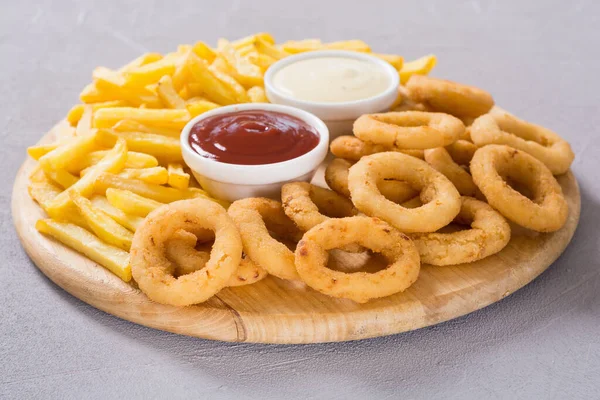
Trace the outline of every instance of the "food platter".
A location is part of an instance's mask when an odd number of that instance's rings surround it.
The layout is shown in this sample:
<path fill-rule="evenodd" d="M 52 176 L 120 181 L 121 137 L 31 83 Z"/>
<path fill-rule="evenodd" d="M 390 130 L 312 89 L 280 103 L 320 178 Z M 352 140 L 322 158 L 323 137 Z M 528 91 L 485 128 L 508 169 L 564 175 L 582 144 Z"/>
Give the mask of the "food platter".
<path fill-rule="evenodd" d="M 37 163 L 29 158 L 19 170 L 13 191 L 12 210 L 17 231 L 26 251 L 37 266 L 48 278 L 74 296 L 99 309 L 129 321 L 161 330 L 213 340 L 266 343 L 312 343 L 354 340 L 398 333 L 436 324 L 475 311 L 500 300 L 532 281 L 555 261 L 567 246 L 574 234 L 580 215 L 580 196 L 577 182 L 571 171 L 557 177 L 569 206 L 569 215 L 564 226 L 554 233 L 537 233 L 512 225 L 512 238 L 508 246 L 499 253 L 474 263 L 445 267 L 423 266 L 418 281 L 404 292 L 362 304 L 323 295 L 301 284 L 269 277 L 252 285 L 225 289 L 205 303 L 184 307 L 175 307 L 152 302 L 134 285 L 126 283 L 96 263 L 38 232 L 34 223 L 45 214 L 27 194 L 28 178 Z M 331 262 L 342 266 L 363 264 L 369 256 L 339 252 L 333 255 Z M 312 183 L 324 185 L 322 167 Z M 54 134 L 50 133 L 41 139 L 40 144 L 52 142 Z M 368 259 L 367 263 L 376 265 L 377 259 Z"/>

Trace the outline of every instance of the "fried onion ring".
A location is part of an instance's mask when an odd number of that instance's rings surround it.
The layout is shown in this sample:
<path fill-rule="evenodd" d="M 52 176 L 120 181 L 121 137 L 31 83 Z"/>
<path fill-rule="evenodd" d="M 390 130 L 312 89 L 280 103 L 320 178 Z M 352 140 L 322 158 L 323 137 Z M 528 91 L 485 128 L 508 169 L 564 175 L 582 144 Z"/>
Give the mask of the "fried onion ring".
<path fill-rule="evenodd" d="M 452 183 L 442 174 L 423 161 L 400 153 L 388 152 L 375 154 L 364 158 L 350 168 L 348 179 L 352 201 L 359 210 L 368 215 L 380 218 L 403 232 L 433 232 L 451 222 L 460 211 L 460 195 Z M 405 181 L 414 188 L 421 190 L 420 197 L 424 204 L 420 208 L 408 209 L 385 198 L 377 187 L 377 182 L 385 179 L 393 179 Z"/>
<path fill-rule="evenodd" d="M 382 145 L 402 149 L 425 149 L 449 145 L 458 139 L 464 132 L 465 127 L 459 119 L 448 114 L 413 111 L 392 112 L 377 114 L 364 114 L 354 122 L 353 129 L 354 135 L 363 140 Z"/>
<path fill-rule="evenodd" d="M 325 178 L 326 182 L 331 189 L 341 195 L 350 198 L 350 193 L 348 186 L 348 179 L 349 169 L 353 164 L 346 160 L 337 158 L 332 160 L 325 170 Z M 395 203 L 402 203 L 418 195 L 418 191 L 412 188 L 408 183 L 395 180 L 381 180 L 377 182 L 377 186 L 382 195 L 389 200 Z"/>
<path fill-rule="evenodd" d="M 487 145 L 477 150 L 471 162 L 471 171 L 474 181 L 486 197 L 490 205 L 499 211 L 503 216 L 520 225 L 539 232 L 551 232 L 560 229 L 566 222 L 568 215 L 568 205 L 563 195 L 561 187 L 550 171 L 542 162 L 525 152 L 503 145 Z M 526 197 L 508 185 L 506 180 L 522 183 L 531 190 L 532 199 Z"/>
<path fill-rule="evenodd" d="M 348 136 L 340 136 L 336 138 L 331 142 L 330 147 L 331 152 L 337 157 L 349 160 L 356 162 L 365 156 L 381 152 L 392 151 L 398 151 L 418 158 L 423 159 L 423 150 L 419 149 L 399 149 L 364 141 L 354 136 Z"/>
<path fill-rule="evenodd" d="M 470 197 L 461 197 L 462 205 L 461 210 L 454 222 L 466 225 L 470 225 L 471 229 L 450 233 L 414 233 L 409 235 L 417 247 L 423 263 L 439 266 L 452 265 L 473 262 L 487 257 L 500 251 L 508 244 L 511 234 L 510 226 L 503 216 L 486 203 Z"/>
<path fill-rule="evenodd" d="M 438 112 L 442 112 L 461 117 L 477 117 L 488 112 L 494 104 L 492 96 L 487 92 L 479 88 L 454 82 L 421 75 L 413 75 L 407 83 L 406 87 L 413 101 L 426 104 Z"/>
<path fill-rule="evenodd" d="M 339 219 L 329 219 L 307 231 L 296 248 L 296 266 L 298 273 L 304 282 L 315 290 L 333 297 L 347 298 L 359 303 L 364 303 L 371 299 L 388 296 L 403 291 L 416 281 L 421 266 L 417 249 L 409 238 L 379 219 L 362 216 L 356 216 Z M 347 273 L 327 268 L 329 250 L 342 247 L 351 243 L 357 243 L 381 254 L 389 260 L 390 265 L 385 269 L 374 273 L 358 272 Z"/>
<path fill-rule="evenodd" d="M 135 233 L 131 248 L 131 260 L 132 274 L 141 289 L 150 299 L 159 303 L 180 306 L 190 305 L 206 301 L 224 287 L 241 262 L 242 242 L 235 225 L 222 206 L 205 199 L 197 198 L 195 199 L 178 201 L 160 207 L 149 214 Z M 209 259 L 204 268 L 195 272 L 174 278 L 175 266 L 167 257 L 165 246 L 178 230 L 195 231 L 198 227 L 215 231 L 215 239 Z"/>
<path fill-rule="evenodd" d="M 354 206 L 351 201 L 333 191 L 326 189 L 304 182 L 294 182 L 283 185 L 281 193 L 283 208 L 286 215 L 303 231 L 307 231 L 316 225 L 330 218 L 342 218 L 357 215 L 358 211 Z"/>
<path fill-rule="evenodd" d="M 479 197 L 481 195 L 469 172 L 453 161 L 453 159 L 445 148 L 441 147 L 438 148 L 425 150 L 425 161 L 438 171 L 448 178 L 454 185 L 461 195 L 466 196 Z"/>
<path fill-rule="evenodd" d="M 296 242 L 302 237 L 302 233 L 286 215 L 280 202 L 265 198 L 247 198 L 235 201 L 229 208 L 228 212 L 239 230 L 246 254 L 257 264 L 263 268 L 270 274 L 282 279 L 295 280 L 299 279 L 294 262 L 294 253 L 283 243 L 271 236 L 270 231 L 280 238 Z"/>
<path fill-rule="evenodd" d="M 206 240 L 211 241 L 214 237 L 206 239 L 186 231 L 181 230 L 166 244 L 167 258 L 176 264 L 174 276 L 179 276 L 189 274 L 203 268 L 210 258 L 210 243 L 202 243 Z M 242 259 L 237 269 L 227 282 L 225 286 L 230 287 L 239 286 L 252 284 L 263 279 L 268 275 L 266 271 L 250 260 L 245 253 L 242 253 Z"/>
<path fill-rule="evenodd" d="M 563 174 L 568 170 L 575 157 L 570 145 L 556 133 L 542 126 L 527 122 L 504 112 L 496 112 L 479 117 L 473 124 L 471 128 L 471 134 L 474 143 L 481 146 L 488 144 L 497 144 L 506 145 L 526 152 L 543 162 L 555 175 Z"/>
<path fill-rule="evenodd" d="M 460 165 L 464 165 L 468 166 L 475 152 L 478 148 L 478 146 L 469 141 L 465 140 L 458 140 L 452 144 L 445 147 L 451 157 L 456 163 Z"/>

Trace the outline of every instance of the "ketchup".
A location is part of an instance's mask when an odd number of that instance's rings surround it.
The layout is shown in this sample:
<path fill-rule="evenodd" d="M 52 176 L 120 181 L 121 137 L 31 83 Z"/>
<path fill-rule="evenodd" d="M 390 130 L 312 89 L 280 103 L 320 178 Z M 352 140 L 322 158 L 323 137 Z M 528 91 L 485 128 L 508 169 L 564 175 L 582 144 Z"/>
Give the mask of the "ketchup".
<path fill-rule="evenodd" d="M 192 149 L 202 156 L 224 163 L 248 165 L 256 165 L 276 163 L 293 159 L 305 154 L 316 147 L 319 142 L 319 136 L 316 130 L 305 122 L 295 117 L 279 112 L 256 110 L 248 110 L 216 115 L 204 119 L 196 123 L 191 129 L 189 137 L 189 143 Z"/>

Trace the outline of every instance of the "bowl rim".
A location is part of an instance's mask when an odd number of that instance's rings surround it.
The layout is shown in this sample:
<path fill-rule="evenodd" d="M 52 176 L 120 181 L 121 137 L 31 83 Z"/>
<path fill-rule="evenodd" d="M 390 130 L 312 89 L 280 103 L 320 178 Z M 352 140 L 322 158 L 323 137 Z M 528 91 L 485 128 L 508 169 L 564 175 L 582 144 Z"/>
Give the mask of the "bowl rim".
<path fill-rule="evenodd" d="M 244 103 L 220 107 L 203 113 L 191 119 L 183 128 L 180 137 L 180 142 L 183 159 L 190 169 L 207 178 L 224 183 L 243 185 L 262 185 L 288 181 L 306 174 L 316 169 L 326 157 L 329 147 L 329 131 L 325 123 L 319 118 L 310 112 L 291 106 L 267 103 Z M 197 122 L 212 116 L 247 110 L 270 111 L 278 112 L 296 117 L 305 122 L 316 130 L 319 136 L 319 141 L 315 147 L 306 153 L 293 159 L 275 163 L 255 165 L 231 164 L 218 161 L 204 157 L 192 149 L 189 143 L 189 135 L 192 128 Z"/>
<path fill-rule="evenodd" d="M 312 108 L 319 107 L 325 109 L 330 109 L 363 106 L 378 102 L 387 97 L 396 96 L 400 82 L 399 73 L 392 65 L 387 62 L 368 53 L 355 52 L 344 50 L 317 50 L 292 55 L 284 58 L 271 65 L 267 70 L 264 76 L 264 82 L 267 95 L 272 94 L 285 99 L 290 104 L 298 108 Z M 299 61 L 323 57 L 329 57 L 350 58 L 370 62 L 380 66 L 390 79 L 390 86 L 381 93 L 362 99 L 340 102 L 324 102 L 301 100 L 290 96 L 284 93 L 277 88 L 273 81 L 275 76 L 281 69 Z"/>

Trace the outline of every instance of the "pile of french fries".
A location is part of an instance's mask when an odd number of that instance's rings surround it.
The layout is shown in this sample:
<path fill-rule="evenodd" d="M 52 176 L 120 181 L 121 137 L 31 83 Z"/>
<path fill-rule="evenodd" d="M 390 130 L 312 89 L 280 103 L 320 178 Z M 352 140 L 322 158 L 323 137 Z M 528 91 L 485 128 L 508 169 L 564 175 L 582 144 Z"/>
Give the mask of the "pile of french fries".
<path fill-rule="evenodd" d="M 179 141 L 180 131 L 190 119 L 202 113 L 223 105 L 252 102 L 266 102 L 263 77 L 270 65 L 280 59 L 296 53 L 326 49 L 337 49 L 371 53 L 370 47 L 360 40 L 324 43 L 316 39 L 289 41 L 277 46 L 271 34 L 259 33 L 231 42 L 221 38 L 215 49 L 201 42 L 191 45 L 180 45 L 176 51 L 168 54 L 147 53 L 116 70 L 100 66 L 93 71 L 93 82 L 86 86 L 80 94 L 81 103 L 72 107 L 65 119 L 53 129 L 54 143 L 38 145 L 28 148 L 28 154 L 39 163 L 30 178 L 29 194 L 50 217 L 37 221 L 36 228 L 86 256 L 109 270 L 126 282 L 131 280 L 129 251 L 134 232 L 148 213 L 166 203 L 196 197 L 209 198 L 228 207 L 227 203 L 210 197 L 191 176 L 183 162 Z M 435 66 L 436 58 L 432 54 L 405 64 L 401 56 L 372 53 L 396 67 L 403 83 L 413 74 L 426 74 Z"/>

